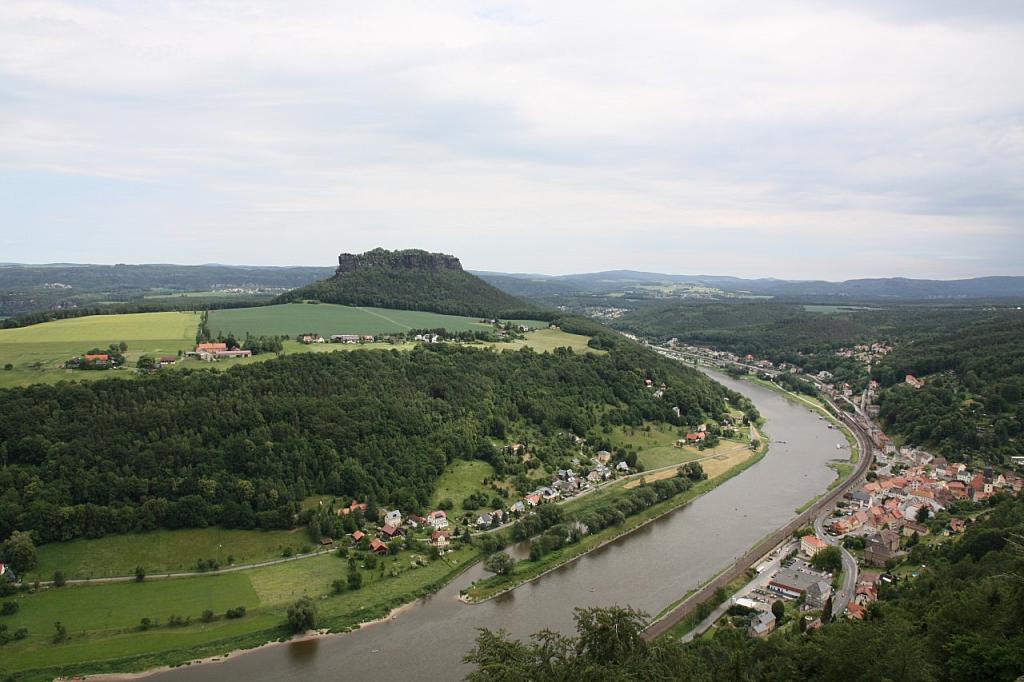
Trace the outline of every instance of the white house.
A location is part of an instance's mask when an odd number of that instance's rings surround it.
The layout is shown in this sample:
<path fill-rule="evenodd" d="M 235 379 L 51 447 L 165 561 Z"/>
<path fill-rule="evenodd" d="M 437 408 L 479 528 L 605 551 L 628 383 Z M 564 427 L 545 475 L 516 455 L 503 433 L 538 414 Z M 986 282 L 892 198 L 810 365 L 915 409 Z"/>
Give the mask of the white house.
<path fill-rule="evenodd" d="M 427 517 L 427 524 L 437 530 L 448 528 L 449 523 L 446 514 L 443 510 L 430 512 Z"/>

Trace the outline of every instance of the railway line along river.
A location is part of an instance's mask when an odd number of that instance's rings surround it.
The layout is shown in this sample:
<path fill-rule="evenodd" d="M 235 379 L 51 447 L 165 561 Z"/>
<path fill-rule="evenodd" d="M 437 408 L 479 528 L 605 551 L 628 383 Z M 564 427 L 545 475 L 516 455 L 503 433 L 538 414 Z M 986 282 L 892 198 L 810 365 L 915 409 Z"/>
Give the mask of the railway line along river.
<path fill-rule="evenodd" d="M 709 371 L 716 380 L 750 397 L 767 420 L 765 430 L 774 440 L 766 457 L 747 470 L 685 506 L 530 583 L 482 604 L 468 605 L 458 600 L 459 591 L 485 574 L 478 563 L 439 591 L 407 608 L 388 620 L 348 633 L 262 648 L 248 653 L 233 654 L 224 661 L 157 672 L 146 678 L 165 682 L 211 682 L 227 679 L 258 681 L 361 679 L 460 680 L 468 670 L 461 659 L 472 647 L 479 628 L 503 629 L 520 638 L 543 628 L 572 632 L 574 607 L 628 605 L 654 615 L 723 569 L 771 532 L 797 516 L 794 510 L 824 491 L 836 475 L 826 464 L 837 456 L 836 444 L 843 438 L 815 414 L 764 388 Z"/>

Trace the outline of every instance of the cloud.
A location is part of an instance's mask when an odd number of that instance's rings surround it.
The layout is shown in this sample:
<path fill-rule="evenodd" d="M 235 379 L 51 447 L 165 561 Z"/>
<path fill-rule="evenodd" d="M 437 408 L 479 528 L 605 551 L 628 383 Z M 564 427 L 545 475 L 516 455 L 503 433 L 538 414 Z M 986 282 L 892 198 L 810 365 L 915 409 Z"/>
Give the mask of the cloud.
<path fill-rule="evenodd" d="M 148 240 L 120 240 L 106 249 L 67 238 L 72 232 L 173 235 L 160 259 L 184 262 L 331 263 L 336 252 L 377 246 L 418 246 L 456 252 L 471 268 L 562 272 L 616 267 L 791 277 L 837 277 L 873 274 L 936 276 L 1024 272 L 1006 253 L 1024 251 L 1024 17 L 1019 3 L 883 2 L 677 3 L 410 3 L 89 3 L 9 0 L 0 10 L 0 170 L 8 180 L 4 230 L 20 234 L 4 242 L 4 260 L 152 261 Z"/>

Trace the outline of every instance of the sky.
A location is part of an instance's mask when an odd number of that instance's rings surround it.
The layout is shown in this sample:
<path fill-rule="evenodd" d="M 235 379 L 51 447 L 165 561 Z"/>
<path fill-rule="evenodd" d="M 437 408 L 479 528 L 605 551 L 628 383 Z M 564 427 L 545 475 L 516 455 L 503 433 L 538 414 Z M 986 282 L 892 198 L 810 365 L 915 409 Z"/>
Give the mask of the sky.
<path fill-rule="evenodd" d="M 3 0 L 0 4 L 0 262 L 334 264 L 338 253 L 384 248 L 419 248 L 456 254 L 469 269 L 560 274 L 623 268 L 674 273 L 831 279 L 884 276 L 948 278 L 1024 274 L 1024 2 L 985 0 L 775 0 L 771 2 L 388 2 L 212 2 Z"/>

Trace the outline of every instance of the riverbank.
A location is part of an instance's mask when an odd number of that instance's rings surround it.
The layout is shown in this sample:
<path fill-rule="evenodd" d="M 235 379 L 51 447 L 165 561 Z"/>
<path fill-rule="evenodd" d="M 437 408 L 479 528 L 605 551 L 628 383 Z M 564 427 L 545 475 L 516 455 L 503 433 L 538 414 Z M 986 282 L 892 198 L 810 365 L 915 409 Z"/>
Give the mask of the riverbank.
<path fill-rule="evenodd" d="M 479 604 L 511 591 L 522 585 L 536 580 L 562 567 L 635 531 L 684 506 L 760 461 L 768 452 L 768 438 L 761 438 L 759 448 L 743 461 L 715 477 L 699 482 L 672 498 L 658 503 L 639 513 L 626 518 L 623 523 L 587 536 L 578 542 L 547 554 L 535 561 L 524 560 L 517 563 L 513 573 L 507 576 L 495 576 L 484 580 L 464 591 L 460 597 L 466 604 Z"/>

